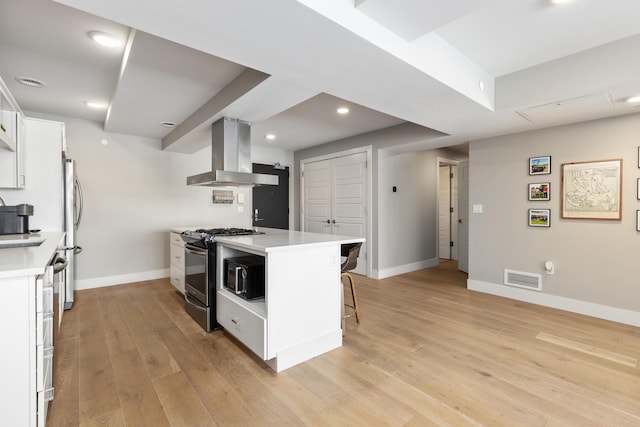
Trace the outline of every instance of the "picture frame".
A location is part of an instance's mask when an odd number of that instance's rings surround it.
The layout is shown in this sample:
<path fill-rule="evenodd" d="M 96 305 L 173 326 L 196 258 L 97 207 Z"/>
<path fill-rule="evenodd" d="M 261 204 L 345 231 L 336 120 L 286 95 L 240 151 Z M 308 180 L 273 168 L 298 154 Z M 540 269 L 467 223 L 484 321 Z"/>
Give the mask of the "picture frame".
<path fill-rule="evenodd" d="M 636 213 L 636 231 L 639 231 L 640 233 L 640 210 L 637 210 Z"/>
<path fill-rule="evenodd" d="M 561 165 L 561 218 L 570 219 L 622 220 L 622 159 L 567 163 Z"/>
<path fill-rule="evenodd" d="M 528 201 L 550 201 L 550 182 L 542 182 L 538 183 L 528 183 Z"/>
<path fill-rule="evenodd" d="M 638 168 L 640 168 L 640 146 L 638 146 Z"/>
<path fill-rule="evenodd" d="M 640 178 L 637 178 L 637 200 L 640 200 Z"/>
<path fill-rule="evenodd" d="M 550 227 L 550 209 L 528 209 L 528 225 L 532 227 Z"/>
<path fill-rule="evenodd" d="M 538 157 L 533 157 L 529 158 L 529 175 L 543 175 L 551 173 L 551 156 L 540 156 Z"/>

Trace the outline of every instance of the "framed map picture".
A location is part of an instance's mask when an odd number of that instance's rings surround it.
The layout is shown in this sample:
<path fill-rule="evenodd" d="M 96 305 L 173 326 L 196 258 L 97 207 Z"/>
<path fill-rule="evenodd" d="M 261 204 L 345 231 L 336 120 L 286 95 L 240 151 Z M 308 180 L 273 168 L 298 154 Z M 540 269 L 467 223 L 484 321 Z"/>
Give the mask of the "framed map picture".
<path fill-rule="evenodd" d="M 530 183 L 528 186 L 529 189 L 528 194 L 528 200 L 533 201 L 546 201 L 550 200 L 550 182 L 545 182 L 543 183 Z"/>
<path fill-rule="evenodd" d="M 622 158 L 613 160 L 569 163 L 562 164 L 561 218 L 576 219 L 589 219 L 620 220 L 622 209 Z"/>

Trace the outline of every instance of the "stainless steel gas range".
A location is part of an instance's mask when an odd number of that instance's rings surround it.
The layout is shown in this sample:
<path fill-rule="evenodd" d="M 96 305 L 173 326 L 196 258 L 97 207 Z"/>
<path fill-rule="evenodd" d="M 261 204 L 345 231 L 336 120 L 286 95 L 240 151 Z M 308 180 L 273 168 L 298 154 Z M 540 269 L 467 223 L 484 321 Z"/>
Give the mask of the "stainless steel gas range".
<path fill-rule="evenodd" d="M 235 228 L 214 228 L 210 229 L 200 229 L 184 231 L 181 236 L 185 243 L 185 311 L 208 332 L 221 327 L 216 320 L 216 240 L 216 236 L 237 236 L 259 234 L 263 233 L 251 229 Z"/>

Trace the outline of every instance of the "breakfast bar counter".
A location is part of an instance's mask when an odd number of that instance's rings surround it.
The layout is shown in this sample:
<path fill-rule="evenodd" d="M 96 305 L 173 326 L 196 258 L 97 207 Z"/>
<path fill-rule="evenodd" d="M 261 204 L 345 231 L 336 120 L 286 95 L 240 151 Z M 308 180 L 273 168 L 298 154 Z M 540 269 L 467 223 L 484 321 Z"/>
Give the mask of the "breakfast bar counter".
<path fill-rule="evenodd" d="M 342 290 L 340 278 L 341 253 L 340 246 L 345 243 L 364 242 L 363 238 L 271 229 L 258 229 L 265 234 L 217 238 L 217 275 L 216 280 L 217 302 L 217 320 L 226 330 L 264 360 L 272 368 L 278 372 L 341 346 L 342 342 L 341 318 Z M 264 258 L 265 270 L 265 297 L 256 299 L 244 299 L 224 287 L 226 260 L 247 255 L 256 255 Z"/>

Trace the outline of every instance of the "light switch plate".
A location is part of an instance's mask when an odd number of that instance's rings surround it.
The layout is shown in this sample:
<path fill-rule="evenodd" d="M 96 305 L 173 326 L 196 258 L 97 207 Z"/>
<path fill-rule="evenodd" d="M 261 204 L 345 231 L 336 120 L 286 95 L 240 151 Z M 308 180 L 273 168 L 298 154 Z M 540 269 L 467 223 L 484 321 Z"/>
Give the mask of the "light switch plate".
<path fill-rule="evenodd" d="M 476 214 L 480 214 L 483 213 L 483 205 L 481 204 L 474 204 L 472 207 L 472 212 Z"/>

